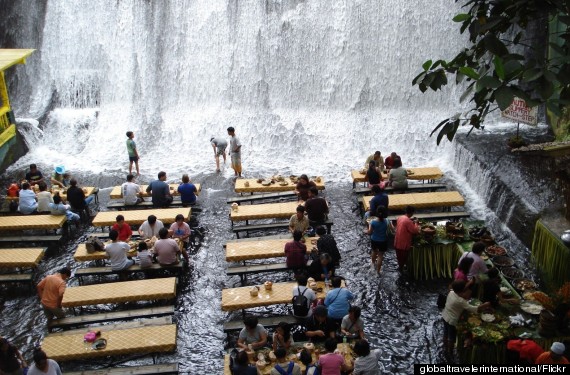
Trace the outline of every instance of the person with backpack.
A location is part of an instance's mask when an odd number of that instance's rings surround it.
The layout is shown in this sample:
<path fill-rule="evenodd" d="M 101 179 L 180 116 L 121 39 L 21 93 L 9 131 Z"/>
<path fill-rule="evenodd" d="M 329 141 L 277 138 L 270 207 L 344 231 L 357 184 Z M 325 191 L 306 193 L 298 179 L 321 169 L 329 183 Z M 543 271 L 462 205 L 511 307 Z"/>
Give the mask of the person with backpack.
<path fill-rule="evenodd" d="M 293 315 L 296 317 L 304 318 L 312 316 L 312 311 L 310 308 L 313 301 L 316 300 L 316 296 L 313 290 L 307 287 L 307 276 L 302 274 L 297 277 L 298 286 L 294 287 L 292 292 L 293 294 L 292 302 L 293 308 Z"/>
<path fill-rule="evenodd" d="M 305 371 L 301 373 L 303 374 L 301 375 L 320 375 L 320 370 L 314 362 L 311 354 L 307 349 L 303 349 L 300 353 L 300 357 L 299 358 L 301 362 L 305 367 Z"/>
<path fill-rule="evenodd" d="M 301 375 L 301 369 L 299 365 L 292 361 L 287 361 L 287 352 L 284 348 L 280 348 L 274 351 L 277 360 L 277 362 L 273 369 L 271 370 L 270 375 Z"/>

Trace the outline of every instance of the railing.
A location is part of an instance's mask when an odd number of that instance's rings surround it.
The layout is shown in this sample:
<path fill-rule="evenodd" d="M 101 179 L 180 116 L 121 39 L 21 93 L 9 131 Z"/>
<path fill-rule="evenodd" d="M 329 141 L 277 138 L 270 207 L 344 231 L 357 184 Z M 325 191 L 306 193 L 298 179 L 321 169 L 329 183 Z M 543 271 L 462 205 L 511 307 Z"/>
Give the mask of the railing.
<path fill-rule="evenodd" d="M 4 132 L 11 124 L 10 118 L 9 118 L 8 114 L 11 108 L 7 107 L 3 107 L 1 108 L 0 109 L 0 134 Z"/>

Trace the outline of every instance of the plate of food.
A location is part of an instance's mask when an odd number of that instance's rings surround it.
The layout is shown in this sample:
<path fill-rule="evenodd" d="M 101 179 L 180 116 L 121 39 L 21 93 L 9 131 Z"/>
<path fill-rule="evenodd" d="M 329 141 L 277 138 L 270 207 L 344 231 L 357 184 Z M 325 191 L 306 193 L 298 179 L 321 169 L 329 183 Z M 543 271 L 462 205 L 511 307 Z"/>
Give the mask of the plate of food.
<path fill-rule="evenodd" d="M 271 183 L 271 180 L 264 180 L 260 183 L 264 186 L 268 186 L 271 185 L 272 181 Z"/>
<path fill-rule="evenodd" d="M 491 260 L 494 265 L 498 267 L 509 267 L 514 265 L 514 260 L 511 258 L 507 256 L 503 256 L 499 255 L 501 256 L 494 256 Z"/>
<path fill-rule="evenodd" d="M 523 278 L 525 273 L 521 270 L 517 268 L 513 267 L 505 267 L 501 269 L 501 273 L 507 278 L 513 280 L 511 279 L 516 279 Z"/>
<path fill-rule="evenodd" d="M 501 293 L 506 296 L 512 295 L 512 290 L 509 288 L 505 286 L 501 286 L 500 289 Z"/>
<path fill-rule="evenodd" d="M 532 290 L 536 289 L 537 286 L 535 282 L 529 279 L 523 278 L 519 279 L 515 279 L 513 285 L 514 283 L 515 288 L 523 292 L 525 291 Z"/>
<path fill-rule="evenodd" d="M 480 326 L 482 322 L 480 318 L 477 316 L 470 316 L 467 321 L 471 326 L 476 327 Z"/>
<path fill-rule="evenodd" d="M 285 181 L 282 181 L 280 182 L 279 183 L 280 186 L 285 186 L 289 185 L 289 183 Z"/>
<path fill-rule="evenodd" d="M 488 255 L 492 257 L 497 256 L 503 256 L 507 255 L 507 252 L 505 248 L 495 245 L 491 245 L 493 246 L 488 246 L 485 250 L 485 251 Z"/>
<path fill-rule="evenodd" d="M 481 315 L 481 320 L 489 323 L 495 321 L 496 317 L 492 314 L 484 313 L 482 314 Z"/>
<path fill-rule="evenodd" d="M 481 327 L 476 327 L 471 330 L 473 331 L 471 331 L 474 337 L 480 337 L 484 335 L 485 335 L 485 330 Z"/>
<path fill-rule="evenodd" d="M 521 310 L 527 313 L 534 315 L 539 315 L 544 308 L 542 305 L 528 301 L 526 301 L 520 304 L 520 306 Z"/>
<path fill-rule="evenodd" d="M 493 342 L 497 342 L 502 340 L 503 339 L 503 335 L 500 332 L 492 330 L 493 331 L 489 331 L 487 335 L 489 339 L 489 341 Z"/>

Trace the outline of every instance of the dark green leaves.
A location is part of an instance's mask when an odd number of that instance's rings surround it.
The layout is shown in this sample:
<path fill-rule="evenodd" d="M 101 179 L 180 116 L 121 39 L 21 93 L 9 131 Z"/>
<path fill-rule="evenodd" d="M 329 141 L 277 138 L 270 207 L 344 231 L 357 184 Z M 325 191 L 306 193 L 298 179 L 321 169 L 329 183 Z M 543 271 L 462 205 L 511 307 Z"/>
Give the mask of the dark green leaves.
<path fill-rule="evenodd" d="M 506 87 L 501 87 L 495 91 L 495 99 L 498 105 L 501 110 L 502 111 L 508 108 L 508 107 L 512 102 L 514 98 L 514 96 L 513 92 L 510 88 Z"/>
<path fill-rule="evenodd" d="M 460 72 L 468 77 L 476 80 L 479 79 L 479 75 L 478 74 L 473 68 L 469 67 L 461 67 L 459 68 L 459 72 Z"/>

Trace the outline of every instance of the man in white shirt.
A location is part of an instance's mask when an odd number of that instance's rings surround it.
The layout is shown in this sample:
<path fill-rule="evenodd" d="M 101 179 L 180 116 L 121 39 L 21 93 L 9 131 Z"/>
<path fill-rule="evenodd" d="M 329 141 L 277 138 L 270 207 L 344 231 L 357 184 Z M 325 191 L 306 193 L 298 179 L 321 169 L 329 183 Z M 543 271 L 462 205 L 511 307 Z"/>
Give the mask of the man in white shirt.
<path fill-rule="evenodd" d="M 127 254 L 130 250 L 130 246 L 126 243 L 118 240 L 118 232 L 115 230 L 110 230 L 109 237 L 112 241 L 112 243 L 105 246 L 105 251 L 109 257 L 111 267 L 113 271 L 119 271 L 128 268 L 133 265 L 134 265 L 135 261 L 127 257 Z"/>
<path fill-rule="evenodd" d="M 126 205 L 135 205 L 140 203 L 144 201 L 141 195 L 141 189 L 139 185 L 133 182 L 134 178 L 134 175 L 130 174 L 127 177 L 127 182 L 123 183 L 121 187 L 121 191 L 123 196 L 125 206 Z"/>
<path fill-rule="evenodd" d="M 155 215 L 149 215 L 146 221 L 139 227 L 138 231 L 140 235 L 142 240 L 150 239 L 154 237 L 158 238 L 160 229 L 164 228 L 162 221 L 158 220 Z"/>

